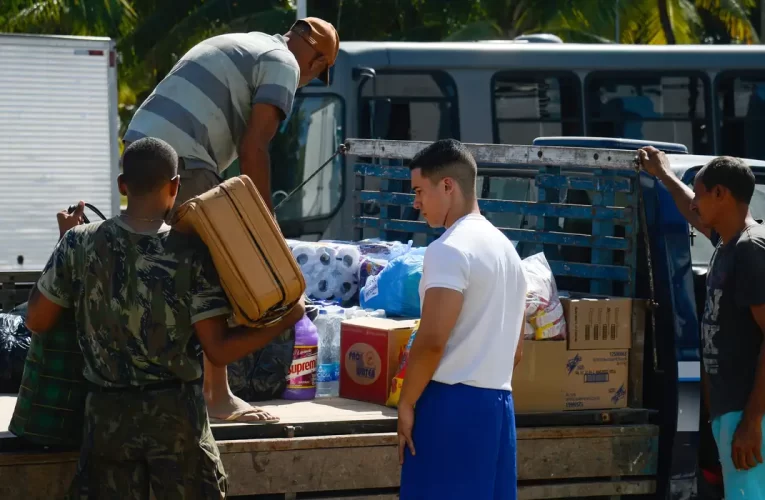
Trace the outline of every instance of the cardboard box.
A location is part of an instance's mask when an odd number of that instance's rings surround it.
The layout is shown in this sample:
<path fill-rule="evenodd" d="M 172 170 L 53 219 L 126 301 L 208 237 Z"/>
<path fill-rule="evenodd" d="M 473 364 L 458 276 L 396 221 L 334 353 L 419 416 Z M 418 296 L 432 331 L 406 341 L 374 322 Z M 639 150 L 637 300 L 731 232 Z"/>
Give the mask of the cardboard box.
<path fill-rule="evenodd" d="M 568 348 L 584 350 L 589 349 L 630 349 L 632 342 L 632 299 L 614 297 L 601 299 L 587 298 L 575 299 L 561 298 L 568 329 Z"/>
<path fill-rule="evenodd" d="M 524 340 L 522 361 L 515 369 L 512 382 L 513 398 L 517 412 L 535 412 L 623 408 L 627 406 L 628 366 L 629 350 L 567 350 L 565 341 L 538 341 Z"/>
<path fill-rule="evenodd" d="M 397 371 L 399 356 L 404 350 L 414 328 L 416 320 L 396 320 L 385 318 L 363 317 L 343 321 L 341 328 L 341 367 L 339 396 L 345 398 L 385 405 L 390 389 L 391 381 Z"/>

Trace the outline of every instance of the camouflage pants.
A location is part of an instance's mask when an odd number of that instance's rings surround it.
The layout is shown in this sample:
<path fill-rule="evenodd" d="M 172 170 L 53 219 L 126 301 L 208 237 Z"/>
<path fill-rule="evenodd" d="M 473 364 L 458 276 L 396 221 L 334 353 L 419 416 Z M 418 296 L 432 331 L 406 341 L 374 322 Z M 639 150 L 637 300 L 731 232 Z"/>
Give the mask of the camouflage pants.
<path fill-rule="evenodd" d="M 212 436 L 201 385 L 186 385 L 182 388 L 141 392 L 91 392 L 87 397 L 83 441 L 77 471 L 68 498 L 87 499 L 114 499 L 149 500 L 151 491 L 157 499 L 202 500 L 226 498 L 227 480 L 216 444 Z"/>

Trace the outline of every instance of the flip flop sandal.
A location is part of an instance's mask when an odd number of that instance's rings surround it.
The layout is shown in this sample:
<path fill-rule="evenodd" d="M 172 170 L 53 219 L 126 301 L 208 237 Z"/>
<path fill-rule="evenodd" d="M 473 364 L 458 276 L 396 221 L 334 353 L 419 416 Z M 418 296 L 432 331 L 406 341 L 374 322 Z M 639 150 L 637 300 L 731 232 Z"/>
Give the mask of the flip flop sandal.
<path fill-rule="evenodd" d="M 252 407 L 247 409 L 239 410 L 235 412 L 227 418 L 209 417 L 211 422 L 220 423 L 232 423 L 253 424 L 257 425 L 262 424 L 278 423 L 281 420 L 277 417 L 273 417 L 272 419 L 250 420 L 240 420 L 240 418 L 246 415 L 262 413 L 267 413 L 263 410 Z"/>

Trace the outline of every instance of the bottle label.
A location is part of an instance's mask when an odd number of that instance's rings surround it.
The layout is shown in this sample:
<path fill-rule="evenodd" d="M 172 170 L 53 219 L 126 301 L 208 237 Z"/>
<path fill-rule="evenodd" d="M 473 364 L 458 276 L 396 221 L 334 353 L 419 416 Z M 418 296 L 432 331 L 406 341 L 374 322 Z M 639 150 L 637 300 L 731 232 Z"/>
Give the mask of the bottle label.
<path fill-rule="evenodd" d="M 325 364 L 319 364 L 317 372 L 317 382 L 322 383 L 328 383 L 335 382 L 339 380 L 340 370 L 340 363 L 329 363 Z"/>
<path fill-rule="evenodd" d="M 288 389 L 311 389 L 315 388 L 316 382 L 316 375 L 318 352 L 318 346 L 296 346 L 293 351 L 293 360 L 289 369 L 288 384 Z"/>

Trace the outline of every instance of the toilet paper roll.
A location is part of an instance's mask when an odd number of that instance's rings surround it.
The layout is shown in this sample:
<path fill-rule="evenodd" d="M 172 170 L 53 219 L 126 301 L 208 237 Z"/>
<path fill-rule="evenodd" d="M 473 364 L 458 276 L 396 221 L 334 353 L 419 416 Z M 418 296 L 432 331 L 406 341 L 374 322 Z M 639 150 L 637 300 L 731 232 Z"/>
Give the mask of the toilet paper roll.
<path fill-rule="evenodd" d="M 315 292 L 315 297 L 320 300 L 327 300 L 331 298 L 335 295 L 337 286 L 334 278 L 331 274 L 327 273 L 317 279 Z"/>
<path fill-rule="evenodd" d="M 317 293 L 319 292 L 318 286 L 318 282 L 314 281 L 310 281 L 306 280 L 306 289 L 305 293 L 309 298 L 314 299 L 318 299 Z"/>
<path fill-rule="evenodd" d="M 361 253 L 357 247 L 348 245 L 344 245 L 339 248 L 335 257 L 339 269 L 345 271 L 349 271 L 353 273 L 357 272 L 361 259 Z"/>
<path fill-rule="evenodd" d="M 336 254 L 337 256 L 337 251 L 333 248 L 329 246 L 322 245 L 317 248 L 315 254 L 318 261 L 319 265 L 330 268 L 334 265 Z"/>
<path fill-rule="evenodd" d="M 301 268 L 309 268 L 314 262 L 318 261 L 317 250 L 315 246 L 307 244 L 298 244 L 292 250 L 293 256 Z"/>
<path fill-rule="evenodd" d="M 358 282 L 355 275 L 347 272 L 340 275 L 337 280 L 337 292 L 336 296 L 344 302 L 350 301 L 356 294 L 358 290 Z"/>

